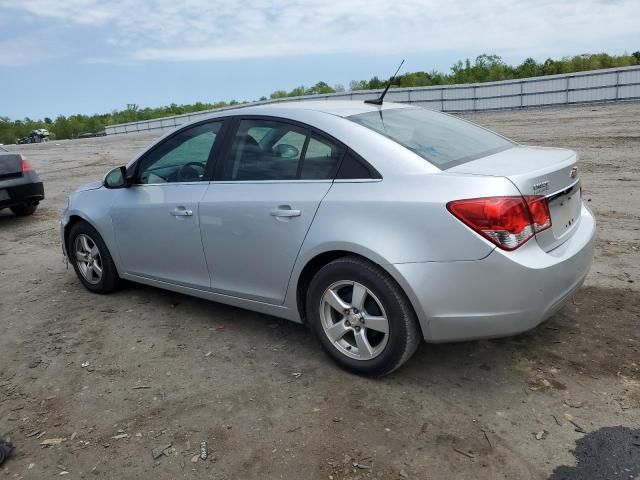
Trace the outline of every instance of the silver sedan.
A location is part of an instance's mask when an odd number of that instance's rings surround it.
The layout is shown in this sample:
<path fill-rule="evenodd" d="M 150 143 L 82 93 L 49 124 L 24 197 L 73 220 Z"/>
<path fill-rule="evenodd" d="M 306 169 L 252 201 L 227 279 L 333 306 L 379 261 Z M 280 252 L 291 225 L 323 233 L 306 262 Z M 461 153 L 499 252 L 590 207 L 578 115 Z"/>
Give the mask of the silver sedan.
<path fill-rule="evenodd" d="M 582 283 L 592 263 L 595 219 L 582 202 L 576 153 L 565 149 L 525 147 L 464 120 L 421 108 L 390 103 L 379 106 L 360 102 L 316 101 L 240 108 L 217 113 L 165 135 L 126 165 L 110 171 L 103 180 L 83 186 L 71 195 L 61 223 L 62 248 L 84 286 L 94 293 L 112 293 L 124 279 L 216 301 L 308 324 L 327 353 L 343 367 L 353 372 L 377 376 L 390 373 L 409 359 L 422 341 L 443 342 L 510 335 L 529 330 L 552 315 Z"/>

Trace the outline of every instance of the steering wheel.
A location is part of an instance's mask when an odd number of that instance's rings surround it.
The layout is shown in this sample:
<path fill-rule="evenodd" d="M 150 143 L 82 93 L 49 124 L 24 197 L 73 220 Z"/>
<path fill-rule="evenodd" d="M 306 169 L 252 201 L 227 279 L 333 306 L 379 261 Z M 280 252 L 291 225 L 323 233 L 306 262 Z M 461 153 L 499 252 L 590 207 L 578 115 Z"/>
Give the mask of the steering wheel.
<path fill-rule="evenodd" d="M 178 182 L 196 181 L 200 180 L 205 170 L 205 164 L 201 162 L 192 161 L 185 164 L 180 167 L 176 174 Z"/>

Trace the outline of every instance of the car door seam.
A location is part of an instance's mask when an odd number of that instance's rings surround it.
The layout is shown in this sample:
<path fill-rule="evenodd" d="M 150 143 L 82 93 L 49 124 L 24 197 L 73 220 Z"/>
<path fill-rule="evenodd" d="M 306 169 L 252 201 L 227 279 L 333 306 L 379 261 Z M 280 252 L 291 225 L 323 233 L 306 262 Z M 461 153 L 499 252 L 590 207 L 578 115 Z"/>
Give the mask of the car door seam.
<path fill-rule="evenodd" d="M 196 220 L 200 238 L 205 265 L 209 274 L 209 290 L 213 290 L 213 274 L 208 264 L 206 250 L 204 245 L 202 228 L 200 218 L 200 206 L 202 201 L 205 197 L 210 187 L 212 182 L 208 182 L 207 188 L 204 190 L 203 194 L 196 204 Z"/>
<path fill-rule="evenodd" d="M 307 231 L 306 231 L 299 248 L 294 262 L 291 270 L 289 274 L 289 278 L 287 283 L 287 287 L 285 291 L 285 295 L 283 300 L 282 305 L 286 305 L 287 295 L 291 286 L 291 282 L 292 276 L 297 264 L 300 253 L 303 247 L 307 237 L 310 231 L 318 211 L 322 203 L 332 188 L 334 184 L 332 181 L 329 187 L 318 203 L 315 210 Z"/>

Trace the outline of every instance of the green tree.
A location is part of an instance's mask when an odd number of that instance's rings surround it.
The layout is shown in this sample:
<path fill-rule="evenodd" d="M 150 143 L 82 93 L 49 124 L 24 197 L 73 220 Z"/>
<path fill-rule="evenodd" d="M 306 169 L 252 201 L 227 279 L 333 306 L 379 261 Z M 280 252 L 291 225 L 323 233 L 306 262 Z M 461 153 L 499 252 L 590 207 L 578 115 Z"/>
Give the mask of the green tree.
<path fill-rule="evenodd" d="M 394 86 L 403 87 L 411 87 L 470 83 L 564 73 L 605 68 L 640 65 L 640 50 L 628 55 L 611 55 L 604 53 L 584 54 L 558 59 L 548 59 L 541 63 L 529 57 L 517 66 L 511 66 L 505 63 L 500 56 L 489 54 L 478 55 L 473 62 L 468 59 L 454 63 L 448 73 L 435 71 L 417 71 L 403 73 L 395 79 Z M 155 108 L 147 107 L 142 108 L 136 103 L 127 104 L 124 109 L 101 114 L 85 115 L 58 116 L 54 119 L 46 116 L 43 121 L 29 118 L 11 120 L 5 116 L 0 116 L 0 143 L 11 143 L 38 128 L 46 128 L 58 139 L 74 138 L 83 133 L 95 133 L 103 129 L 108 125 L 159 118 L 179 114 L 196 112 L 240 104 L 243 103 L 232 99 L 230 102 L 198 102 L 191 104 L 171 104 Z M 320 81 L 308 89 L 303 86 L 296 87 L 291 90 L 278 90 L 270 94 L 269 98 L 276 99 L 306 95 L 324 94 L 346 90 L 342 85 L 329 86 L 326 82 Z M 354 80 L 349 83 L 349 89 L 353 91 L 367 89 L 382 89 L 388 81 L 374 76 L 369 80 Z M 268 99 L 263 96 L 261 100 Z"/>
<path fill-rule="evenodd" d="M 288 95 L 286 91 L 284 90 L 278 90 L 272 93 L 271 93 L 270 97 L 271 99 L 275 99 L 286 98 Z"/>
<path fill-rule="evenodd" d="M 356 81 L 354 80 L 349 83 L 349 89 L 352 91 L 363 90 L 367 88 L 367 82 L 362 80 L 360 81 Z"/>
<path fill-rule="evenodd" d="M 333 93 L 336 91 L 325 82 L 321 81 L 309 88 L 305 93 L 306 95 L 323 94 Z"/>
<path fill-rule="evenodd" d="M 514 73 L 515 77 L 518 78 L 535 77 L 543 74 L 542 65 L 538 64 L 533 58 L 529 57 L 530 58 L 525 59 L 522 63 L 515 68 Z"/>

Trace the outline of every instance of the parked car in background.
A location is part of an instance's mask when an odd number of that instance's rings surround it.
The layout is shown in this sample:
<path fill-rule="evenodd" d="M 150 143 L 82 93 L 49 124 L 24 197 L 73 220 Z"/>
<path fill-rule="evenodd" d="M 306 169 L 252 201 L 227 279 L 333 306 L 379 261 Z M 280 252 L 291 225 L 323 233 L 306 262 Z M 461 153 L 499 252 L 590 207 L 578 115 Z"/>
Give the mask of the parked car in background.
<path fill-rule="evenodd" d="M 43 185 L 38 175 L 30 164 L 23 155 L 16 153 L 8 152 L 4 147 L 0 147 L 0 209 L 9 208 L 17 216 L 26 216 L 34 213 L 40 201 L 44 200 L 44 190 Z"/>
<path fill-rule="evenodd" d="M 40 143 L 49 141 L 50 134 L 47 129 L 36 129 L 29 133 L 29 135 L 25 137 L 16 139 L 16 144 L 21 144 Z"/>
<path fill-rule="evenodd" d="M 82 139 L 89 138 L 106 136 L 106 132 L 105 130 L 101 130 L 97 132 L 86 132 L 78 135 L 77 137 L 78 139 Z"/>
<path fill-rule="evenodd" d="M 62 249 L 86 288 L 97 293 L 112 292 L 122 278 L 309 324 L 327 353 L 344 368 L 362 374 L 385 375 L 409 360 L 421 341 L 441 342 L 511 335 L 531 329 L 556 312 L 583 281 L 592 263 L 595 218 L 582 202 L 576 153 L 565 149 L 526 147 L 453 116 L 402 104 L 377 105 L 345 101 L 319 101 L 257 106 L 219 112 L 170 133 L 150 146 L 127 165 L 110 171 L 102 181 L 82 186 L 71 196 L 61 222 Z"/>

